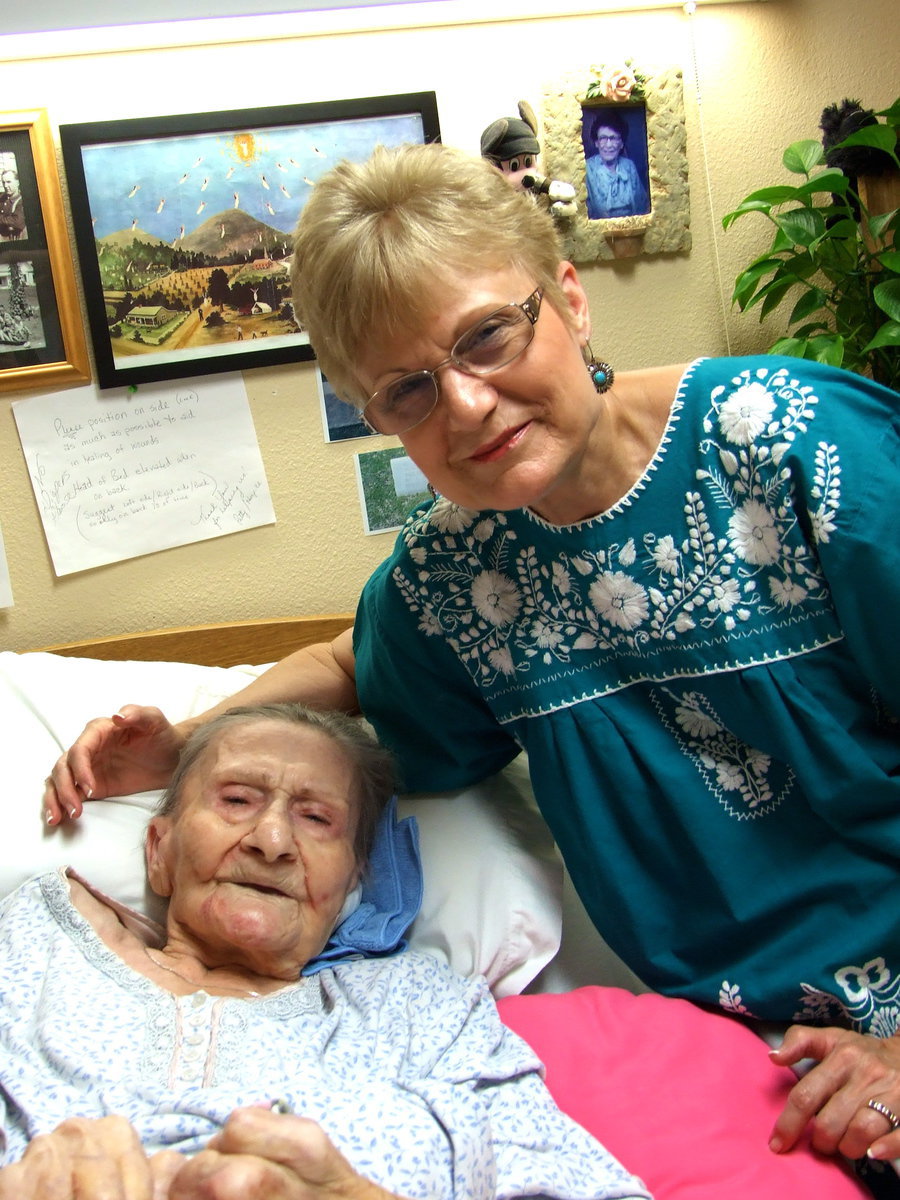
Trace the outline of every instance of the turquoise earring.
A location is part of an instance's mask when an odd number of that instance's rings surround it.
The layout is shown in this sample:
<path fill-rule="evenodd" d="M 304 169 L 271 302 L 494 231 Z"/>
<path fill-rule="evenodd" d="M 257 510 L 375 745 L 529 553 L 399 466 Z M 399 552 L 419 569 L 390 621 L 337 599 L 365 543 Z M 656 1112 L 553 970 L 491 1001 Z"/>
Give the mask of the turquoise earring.
<path fill-rule="evenodd" d="M 587 360 L 586 367 L 596 391 L 600 394 L 607 392 L 613 385 L 615 378 L 615 372 L 610 364 L 595 357 L 589 343 L 585 343 L 585 348 Z"/>

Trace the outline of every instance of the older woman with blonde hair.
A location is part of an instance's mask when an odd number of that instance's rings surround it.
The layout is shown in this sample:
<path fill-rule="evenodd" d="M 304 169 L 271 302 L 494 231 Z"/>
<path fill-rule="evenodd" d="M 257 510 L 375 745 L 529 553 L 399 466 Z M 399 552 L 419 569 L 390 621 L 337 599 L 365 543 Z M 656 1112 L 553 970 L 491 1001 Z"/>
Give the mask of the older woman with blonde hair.
<path fill-rule="evenodd" d="M 821 1061 L 796 1088 L 772 1136 L 772 1150 L 787 1150 L 811 1119 L 818 1149 L 881 1159 L 900 1156 L 900 941 L 895 914 L 900 897 L 900 559 L 894 523 L 900 484 L 897 396 L 867 379 L 812 362 L 763 355 L 619 372 L 593 354 L 587 296 L 549 218 L 486 162 L 442 146 L 379 150 L 367 164 L 340 164 L 317 184 L 299 221 L 293 270 L 297 304 L 324 372 L 376 431 L 397 435 L 438 495 L 410 516 L 390 556 L 364 587 L 352 636 L 288 657 L 240 695 L 287 697 L 363 711 L 397 755 L 407 789 L 453 788 L 480 779 L 527 750 L 534 791 L 586 908 L 607 940 L 649 986 L 738 1014 L 794 1024 L 775 1058 L 787 1066 L 808 1055 Z M 94 721 L 54 769 L 46 800 L 51 820 L 80 812 L 83 797 L 148 786 L 167 776 L 188 726 L 173 727 L 158 713 L 131 705 L 117 718 Z"/>

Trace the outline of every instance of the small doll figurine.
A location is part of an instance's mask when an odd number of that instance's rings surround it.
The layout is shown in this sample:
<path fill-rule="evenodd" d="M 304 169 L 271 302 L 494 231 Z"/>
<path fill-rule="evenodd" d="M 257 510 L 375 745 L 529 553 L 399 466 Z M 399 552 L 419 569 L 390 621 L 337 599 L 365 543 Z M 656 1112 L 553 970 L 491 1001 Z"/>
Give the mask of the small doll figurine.
<path fill-rule="evenodd" d="M 491 123 L 482 133 L 480 143 L 481 156 L 493 163 L 507 178 L 512 186 L 547 197 L 551 213 L 556 217 L 571 217 L 576 211 L 575 188 L 567 182 L 547 179 L 538 170 L 540 146 L 536 136 L 537 122 L 531 106 L 525 101 L 518 101 L 519 118 L 500 118 Z"/>

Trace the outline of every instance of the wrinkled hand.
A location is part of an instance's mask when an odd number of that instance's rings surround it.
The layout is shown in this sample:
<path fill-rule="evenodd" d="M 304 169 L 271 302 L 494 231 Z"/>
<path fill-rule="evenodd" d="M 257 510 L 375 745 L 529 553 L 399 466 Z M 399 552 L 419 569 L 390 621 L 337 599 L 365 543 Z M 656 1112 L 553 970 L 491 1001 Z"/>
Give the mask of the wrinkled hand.
<path fill-rule="evenodd" d="M 253 1107 L 235 1111 L 220 1132 L 211 1139 L 207 1147 L 182 1167 L 170 1186 L 169 1200 L 338 1200 L 396 1200 L 388 1192 L 356 1173 L 339 1152 L 319 1125 L 308 1119 Z"/>
<path fill-rule="evenodd" d="M 889 1119 L 867 1107 L 868 1100 L 877 1099 L 900 1117 L 900 1035 L 878 1038 L 841 1029 L 792 1026 L 787 1032 L 781 1047 L 770 1055 L 776 1064 L 790 1066 L 807 1057 L 818 1062 L 792 1089 L 784 1109 L 774 1126 L 770 1148 L 779 1153 L 788 1150 L 796 1143 L 808 1123 L 812 1122 L 811 1141 L 813 1148 L 824 1153 L 839 1152 L 852 1159 L 867 1156 L 878 1159 L 900 1158 L 900 1131 L 891 1132 Z"/>
<path fill-rule="evenodd" d="M 169 722 L 158 708 L 127 705 L 111 718 L 98 718 L 90 721 L 72 746 L 58 759 L 46 781 L 43 799 L 45 819 L 49 825 L 56 825 L 67 817 L 74 819 L 81 815 L 84 801 L 163 787 L 168 783 L 184 741 L 184 734 Z"/>
<path fill-rule="evenodd" d="M 51 1133 L 33 1138 L 20 1161 L 0 1170 L 0 1200 L 99 1200 L 167 1200 L 170 1182 L 185 1160 L 175 1152 L 167 1151 L 148 1159 L 133 1128 L 125 1118 L 113 1116 L 96 1119 L 73 1118 L 63 1122 Z"/>

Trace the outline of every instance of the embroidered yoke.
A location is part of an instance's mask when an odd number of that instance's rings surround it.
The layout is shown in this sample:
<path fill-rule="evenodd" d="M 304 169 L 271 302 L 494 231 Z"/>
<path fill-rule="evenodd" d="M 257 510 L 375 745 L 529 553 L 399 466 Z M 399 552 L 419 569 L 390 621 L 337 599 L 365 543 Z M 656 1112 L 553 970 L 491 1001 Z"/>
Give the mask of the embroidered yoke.
<path fill-rule="evenodd" d="M 885 1035 L 897 1028 L 900 985 L 900 590 L 900 398 L 858 376 L 801 360 L 768 357 L 698 361 L 685 373 L 654 460 L 629 494 L 608 512 L 573 526 L 554 528 L 527 511 L 471 512 L 441 500 L 417 509 L 363 595 L 356 624 L 357 685 L 363 708 L 384 742 L 399 754 L 409 789 L 456 788 L 500 768 L 521 749 L 527 751 L 537 798 L 590 916 L 608 942 L 647 984 L 661 991 L 772 1019 L 845 1022 Z"/>

